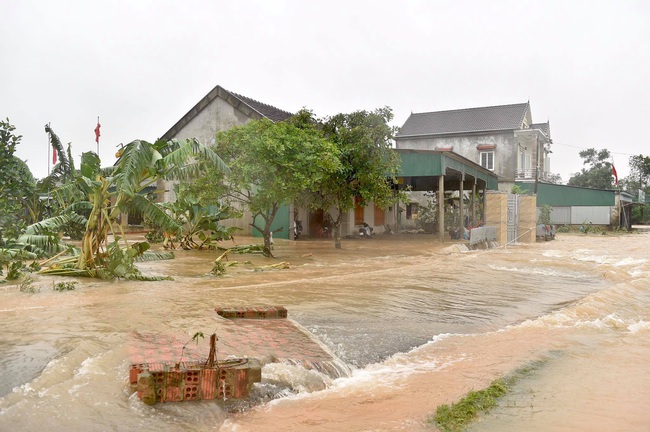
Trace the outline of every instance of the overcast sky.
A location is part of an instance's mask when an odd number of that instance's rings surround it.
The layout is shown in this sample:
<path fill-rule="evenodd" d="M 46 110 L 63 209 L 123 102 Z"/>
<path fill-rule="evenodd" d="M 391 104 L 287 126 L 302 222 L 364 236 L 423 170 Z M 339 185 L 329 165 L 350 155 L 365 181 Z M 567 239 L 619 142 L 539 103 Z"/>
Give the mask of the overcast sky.
<path fill-rule="evenodd" d="M 8 118 L 23 138 L 16 155 L 27 162 L 36 178 L 48 175 L 48 139 L 43 126 L 49 122 L 64 144 L 71 142 L 74 157 L 96 148 L 93 131 L 99 115 L 101 124 L 100 155 L 105 166 L 113 163 L 117 145 L 139 139 L 155 141 L 216 85 L 291 112 L 307 107 L 321 117 L 341 112 L 390 106 L 395 114 L 393 125 L 400 127 L 411 113 L 517 103 L 530 101 L 534 123 L 550 120 L 553 143 L 550 171 L 561 174 L 563 182 L 583 167 L 578 152 L 589 147 L 611 150 L 620 178 L 628 174 L 629 155 L 650 154 L 648 134 L 643 132 L 650 114 L 650 1 L 644 1 L 354 1 L 220 1 L 214 0 L 156 1 L 106 1 L 0 0 L 2 23 L 0 27 L 0 118 Z"/>

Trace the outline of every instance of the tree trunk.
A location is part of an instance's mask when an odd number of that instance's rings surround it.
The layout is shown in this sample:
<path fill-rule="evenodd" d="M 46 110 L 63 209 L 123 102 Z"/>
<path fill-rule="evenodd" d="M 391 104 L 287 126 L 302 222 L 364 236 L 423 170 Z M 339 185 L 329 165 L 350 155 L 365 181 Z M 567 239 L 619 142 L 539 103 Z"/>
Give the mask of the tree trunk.
<path fill-rule="evenodd" d="M 271 246 L 270 230 L 266 229 L 265 229 L 263 233 L 264 242 L 263 255 L 263 256 L 268 257 L 272 257 Z"/>
<path fill-rule="evenodd" d="M 341 216 L 341 211 L 339 210 L 337 218 L 333 221 L 334 225 L 334 229 L 335 247 L 337 249 L 342 249 L 341 234 L 341 223 L 342 225 Z"/>
<path fill-rule="evenodd" d="M 263 232 L 264 243 L 263 254 L 266 257 L 273 257 L 272 250 L 272 238 L 271 225 L 274 219 L 270 218 L 265 218 L 265 224 Z"/>

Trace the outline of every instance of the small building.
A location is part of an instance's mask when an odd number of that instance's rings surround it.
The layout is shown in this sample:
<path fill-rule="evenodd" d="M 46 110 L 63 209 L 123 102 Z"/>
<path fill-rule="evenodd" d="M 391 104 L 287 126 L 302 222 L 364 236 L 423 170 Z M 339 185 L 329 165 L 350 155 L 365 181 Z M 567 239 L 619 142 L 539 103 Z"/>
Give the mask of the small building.
<path fill-rule="evenodd" d="M 536 205 L 538 214 L 542 207 L 547 205 L 552 208 L 551 219 L 551 224 L 558 225 L 572 225 L 576 226 L 597 225 L 613 228 L 619 228 L 631 229 L 631 208 L 633 201 L 633 196 L 627 192 L 609 189 L 595 189 L 575 186 L 551 184 L 540 181 L 537 185 Z M 529 192 L 534 193 L 534 183 L 516 183 L 520 188 Z"/>
<path fill-rule="evenodd" d="M 288 119 L 294 115 L 289 112 L 227 90 L 217 85 L 197 103 L 179 120 L 166 132 L 160 138 L 166 140 L 176 139 L 181 140 L 195 138 L 204 145 L 211 145 L 215 143 L 217 133 L 248 122 L 248 121 L 266 118 L 274 122 L 283 121 Z M 244 217 L 223 221 L 226 225 L 240 227 L 244 235 L 252 235 L 252 229 L 249 223 L 252 216 L 245 211 Z M 174 201 L 176 199 L 173 187 L 174 182 L 169 182 L 160 180 L 157 189 L 164 191 L 157 199 L 162 202 Z M 284 223 L 288 223 L 288 209 L 284 215 Z"/>

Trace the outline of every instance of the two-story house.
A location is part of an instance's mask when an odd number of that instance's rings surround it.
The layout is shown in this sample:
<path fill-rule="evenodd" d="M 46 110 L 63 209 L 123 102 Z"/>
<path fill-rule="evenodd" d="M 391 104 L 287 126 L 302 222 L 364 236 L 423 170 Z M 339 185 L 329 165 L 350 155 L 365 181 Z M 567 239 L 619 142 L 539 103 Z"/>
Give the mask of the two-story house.
<path fill-rule="evenodd" d="M 510 191 L 516 182 L 533 182 L 546 179 L 550 173 L 549 155 L 552 142 L 549 123 L 533 123 L 530 102 L 525 103 L 422 113 L 412 113 L 401 128 L 395 139 L 397 149 L 430 150 L 452 151 L 492 171 L 499 177 L 499 190 Z"/>

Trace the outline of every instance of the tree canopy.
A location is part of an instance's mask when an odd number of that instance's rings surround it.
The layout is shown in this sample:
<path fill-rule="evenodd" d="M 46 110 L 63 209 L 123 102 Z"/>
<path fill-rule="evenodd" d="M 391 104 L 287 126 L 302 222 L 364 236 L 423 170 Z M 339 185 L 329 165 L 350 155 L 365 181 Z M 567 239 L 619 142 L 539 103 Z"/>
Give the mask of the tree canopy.
<path fill-rule="evenodd" d="M 646 156 L 639 154 L 640 155 L 631 156 L 629 160 L 630 172 L 630 179 L 637 183 L 639 189 L 644 189 L 650 186 L 650 156 Z"/>
<path fill-rule="evenodd" d="M 217 134 L 216 150 L 230 168 L 230 174 L 224 177 L 227 186 L 226 193 L 229 199 L 247 206 L 253 214 L 252 227 L 264 236 L 264 255 L 270 256 L 271 225 L 280 206 L 291 204 L 306 190 L 310 190 L 340 168 L 337 148 L 314 127 L 306 123 L 298 124 L 292 121 L 274 123 L 267 119 L 261 119 L 237 126 Z M 259 215 L 264 223 L 259 223 L 254 219 Z"/>
<path fill-rule="evenodd" d="M 392 149 L 392 140 L 396 129 L 388 125 L 393 117 L 392 111 L 388 106 L 370 111 L 361 110 L 346 114 L 341 113 L 321 120 L 323 133 L 336 147 L 341 168 L 320 179 L 315 188 L 311 189 L 310 197 L 312 207 L 327 209 L 335 207 L 337 214 L 331 216 L 334 226 L 336 248 L 341 248 L 341 238 L 340 229 L 343 215 L 354 208 L 357 203 L 363 207 L 370 202 L 380 208 L 385 208 L 395 202 L 395 192 L 392 187 L 392 182 L 399 171 L 400 161 L 398 156 Z"/>
<path fill-rule="evenodd" d="M 580 151 L 579 155 L 583 160 L 583 165 L 587 165 L 587 168 L 582 168 L 580 172 L 574 174 L 568 181 L 568 185 L 586 187 L 600 189 L 612 189 L 614 186 L 614 181 L 610 150 L 604 149 L 598 151 L 592 147 L 586 150 Z"/>
<path fill-rule="evenodd" d="M 22 136 L 14 134 L 15 127 L 6 118 L 6 121 L 0 121 L 0 247 L 4 244 L 3 238 L 14 239 L 18 237 L 25 228 L 25 204 L 35 192 L 35 184 L 33 176 L 26 164 L 14 155 L 16 148 L 20 143 Z"/>

